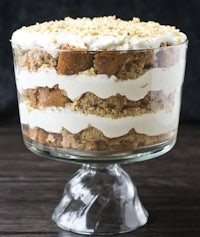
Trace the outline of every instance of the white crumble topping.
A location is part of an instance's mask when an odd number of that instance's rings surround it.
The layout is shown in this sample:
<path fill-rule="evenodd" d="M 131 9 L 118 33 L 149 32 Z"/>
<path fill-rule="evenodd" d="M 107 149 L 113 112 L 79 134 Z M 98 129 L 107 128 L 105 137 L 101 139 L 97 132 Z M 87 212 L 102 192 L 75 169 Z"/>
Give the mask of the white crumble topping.
<path fill-rule="evenodd" d="M 158 48 L 161 44 L 176 45 L 184 42 L 187 38 L 185 34 L 181 32 L 173 26 L 165 25 L 160 25 L 159 23 L 151 21 L 147 22 L 143 22 L 138 18 L 134 18 L 131 20 L 127 21 L 117 18 L 114 16 L 106 16 L 108 17 L 82 18 L 78 18 L 74 19 L 67 16 L 64 20 L 58 20 L 41 23 L 37 23 L 28 27 L 24 26 L 13 33 L 11 40 L 13 43 L 21 45 L 24 48 L 29 48 L 37 46 L 52 50 L 59 49 L 62 44 L 68 44 L 80 48 L 90 50 L 124 50 L 154 48 Z"/>

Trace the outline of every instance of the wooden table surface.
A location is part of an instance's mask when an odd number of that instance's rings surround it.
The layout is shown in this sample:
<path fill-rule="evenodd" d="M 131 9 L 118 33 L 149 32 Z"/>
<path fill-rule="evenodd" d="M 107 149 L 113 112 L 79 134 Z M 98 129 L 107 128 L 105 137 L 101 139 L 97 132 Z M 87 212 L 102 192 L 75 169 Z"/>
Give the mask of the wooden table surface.
<path fill-rule="evenodd" d="M 80 167 L 76 165 L 54 161 L 46 158 L 38 157 L 30 152 L 24 147 L 20 130 L 19 125 L 5 125 L 0 127 L 0 236 L 33 237 L 39 236 L 46 237 L 75 237 L 82 236 L 63 231 L 57 227 L 51 219 L 51 214 L 54 208 L 58 203 L 61 197 L 66 180 Z M 123 237 L 133 236 L 134 237 L 186 237 L 200 236 L 200 125 L 182 125 L 179 129 L 178 141 L 173 150 L 159 158 L 134 164 L 124 165 L 125 170 L 129 173 L 134 180 L 138 190 L 141 199 L 144 205 L 149 212 L 150 216 L 148 224 L 134 232 L 121 235 Z"/>

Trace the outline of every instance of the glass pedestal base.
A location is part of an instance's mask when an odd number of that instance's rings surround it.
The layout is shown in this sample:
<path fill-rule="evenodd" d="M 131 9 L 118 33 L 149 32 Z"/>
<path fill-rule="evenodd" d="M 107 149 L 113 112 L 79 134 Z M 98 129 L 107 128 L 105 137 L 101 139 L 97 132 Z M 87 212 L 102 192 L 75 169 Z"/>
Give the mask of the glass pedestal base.
<path fill-rule="evenodd" d="M 24 140 L 25 144 L 29 150 L 36 154 L 61 161 L 83 164 L 81 169 L 69 180 L 65 187 L 62 199 L 54 211 L 52 217 L 56 224 L 63 229 L 76 233 L 88 235 L 114 235 L 132 231 L 146 224 L 148 219 L 148 214 L 142 205 L 140 201 L 135 187 L 131 180 L 130 176 L 123 170 L 119 164 L 135 162 L 151 159 L 164 154 L 172 148 L 176 140 L 176 134 L 164 142 L 150 146 L 135 150 L 129 153 L 107 153 L 83 152 L 51 147 L 35 142 L 24 136 Z"/>
<path fill-rule="evenodd" d="M 76 233 L 89 235 L 93 234 L 100 235 L 108 235 L 129 232 L 138 228 L 146 224 L 149 215 L 142 205 L 140 201 L 135 187 L 131 180 L 130 176 L 117 164 L 88 164 L 83 166 L 68 182 L 64 190 L 63 196 L 59 204 L 54 211 L 52 217 L 58 226 L 62 228 Z"/>

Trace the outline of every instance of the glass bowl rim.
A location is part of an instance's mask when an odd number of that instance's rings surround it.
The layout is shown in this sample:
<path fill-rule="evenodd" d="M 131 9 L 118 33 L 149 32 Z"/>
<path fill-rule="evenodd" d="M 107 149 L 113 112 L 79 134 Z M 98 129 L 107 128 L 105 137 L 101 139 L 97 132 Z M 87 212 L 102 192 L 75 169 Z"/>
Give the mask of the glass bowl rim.
<path fill-rule="evenodd" d="M 10 40 L 11 45 L 14 50 L 15 47 L 19 47 L 24 50 L 30 50 L 34 49 L 51 52 L 58 52 L 56 53 L 63 52 L 72 52 L 76 53 L 83 52 L 85 53 L 86 52 L 93 54 L 99 52 L 103 52 L 112 53 L 117 52 L 121 53 L 136 52 L 145 52 L 163 50 L 180 47 L 185 45 L 188 46 L 189 40 L 187 39 L 182 42 L 178 44 L 175 45 L 163 46 L 155 48 L 140 48 L 136 49 L 120 50 L 109 50 L 105 49 L 97 50 L 77 49 L 76 48 L 73 50 L 54 48 L 48 47 L 44 47 L 37 45 L 36 45 L 29 47 L 23 47 L 23 45 L 21 45 Z M 71 47 L 73 47 L 72 44 Z"/>

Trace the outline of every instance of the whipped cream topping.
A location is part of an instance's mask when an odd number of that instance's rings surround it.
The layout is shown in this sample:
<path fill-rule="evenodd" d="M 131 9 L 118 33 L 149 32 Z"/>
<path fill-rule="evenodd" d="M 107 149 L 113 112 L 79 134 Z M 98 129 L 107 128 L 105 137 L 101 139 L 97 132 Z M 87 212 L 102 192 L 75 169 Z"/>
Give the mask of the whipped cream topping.
<path fill-rule="evenodd" d="M 161 111 L 154 113 L 150 114 L 146 114 L 139 116 L 132 116 L 115 119 L 107 118 L 94 115 L 90 114 L 85 114 L 78 112 L 72 111 L 68 108 L 50 107 L 40 110 L 39 109 L 29 110 L 28 106 L 24 103 L 19 103 L 20 118 L 22 124 L 28 124 L 31 128 L 38 127 L 43 129 L 49 132 L 56 133 L 60 133 L 63 127 L 73 134 L 80 132 L 85 129 L 89 126 L 92 126 L 100 130 L 106 137 L 111 138 L 122 136 L 127 134 L 133 127 L 137 133 L 144 134 L 151 136 L 166 133 L 174 129 L 177 129 L 179 117 L 180 103 L 180 90 L 177 90 L 176 94 L 175 103 L 172 112 Z"/>
<path fill-rule="evenodd" d="M 28 32 L 24 31 L 17 31 L 13 33 L 11 41 L 15 44 L 20 45 L 24 49 L 30 49 L 36 47 L 42 47 L 53 56 L 57 56 L 57 53 L 52 51 L 59 49 L 62 44 L 66 44 L 82 49 L 86 49 L 91 51 L 104 50 L 127 50 L 144 49 L 159 48 L 162 43 L 169 43 L 170 45 L 174 45 L 184 42 L 187 38 L 184 33 L 180 32 L 178 37 L 170 33 L 165 35 L 159 35 L 155 37 L 151 37 L 143 38 L 127 36 L 127 35 L 117 37 L 113 36 L 91 36 L 81 37 L 77 35 L 68 34 L 60 33 L 59 35 L 55 35 L 52 33 Z"/>
<path fill-rule="evenodd" d="M 75 75 L 58 75 L 54 69 L 49 69 L 45 68 L 40 70 L 36 72 L 31 72 L 24 70 L 16 71 L 16 78 L 17 88 L 19 93 L 24 93 L 24 90 L 29 89 L 35 89 L 38 87 L 47 87 L 52 88 L 56 85 L 58 85 L 58 88 L 64 90 L 69 98 L 73 101 L 79 99 L 85 92 L 90 92 L 103 99 L 114 96 L 118 93 L 127 97 L 127 99 L 135 101 L 139 100 L 145 97 L 149 91 L 155 91 L 162 90 L 167 96 L 171 93 L 176 90 L 176 88 L 181 86 L 183 81 L 184 73 L 184 67 L 178 64 L 167 68 L 153 68 L 147 71 L 145 74 L 134 80 L 124 80 L 120 81 L 114 76 L 109 77 L 105 74 L 101 74 L 93 76 L 87 74 L 87 72 L 82 73 Z"/>
<path fill-rule="evenodd" d="M 159 23 L 151 21 L 147 22 L 142 22 L 137 18 L 127 21 L 122 20 L 113 16 L 107 17 L 97 17 L 92 19 L 88 18 L 81 18 L 73 19 L 68 17 L 63 20 L 46 22 L 39 24 L 40 23 L 27 27 L 23 27 L 13 33 L 11 40 L 14 44 L 18 44 L 23 48 L 29 49 L 35 47 L 41 47 L 50 52 L 50 51 L 55 50 L 60 48 L 62 44 L 67 44 L 81 49 L 94 50 L 125 50 L 159 48 L 162 43 L 173 45 L 179 44 L 183 42 L 187 39 L 186 35 L 174 27 L 170 26 L 160 25 Z M 53 51 L 52 54 L 57 55 Z"/>

